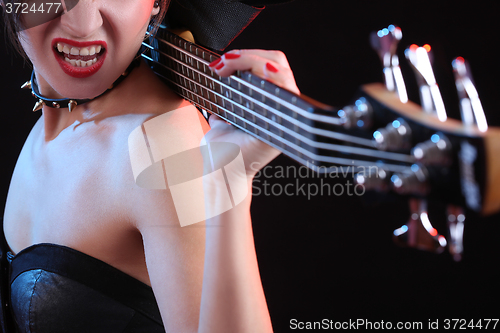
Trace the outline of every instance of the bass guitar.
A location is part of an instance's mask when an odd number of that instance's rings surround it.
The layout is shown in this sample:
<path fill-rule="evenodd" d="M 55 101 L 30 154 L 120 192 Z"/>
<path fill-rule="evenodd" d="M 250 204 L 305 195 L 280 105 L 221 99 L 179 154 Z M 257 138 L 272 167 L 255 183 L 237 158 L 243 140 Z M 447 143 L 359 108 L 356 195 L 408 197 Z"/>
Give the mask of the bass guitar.
<path fill-rule="evenodd" d="M 408 223 L 394 231 L 394 238 L 399 243 L 440 253 L 446 248 L 460 261 L 463 250 L 464 208 L 486 216 L 500 211 L 500 174 L 499 170 L 500 129 L 488 127 L 483 109 L 472 79 L 467 61 L 460 57 L 452 61 L 460 101 L 462 121 L 448 118 L 431 66 L 430 47 L 413 45 L 404 52 L 415 72 L 419 84 L 421 105 L 409 101 L 396 52 L 397 46 L 402 37 L 401 28 L 392 25 L 371 34 L 371 44 L 382 60 L 385 82 L 363 85 L 351 104 L 341 108 L 326 105 L 305 96 L 292 93 L 248 72 L 239 72 L 229 77 L 220 77 L 207 66 L 221 55 L 193 43 L 161 27 L 155 37 L 144 43 L 143 57 L 149 61 L 155 73 L 174 89 L 177 93 L 203 111 L 216 114 L 238 128 L 272 146 L 298 162 L 319 173 L 334 172 L 340 165 L 356 169 L 355 182 L 371 190 L 407 196 L 410 203 L 411 216 Z M 426 202 L 437 200 L 447 205 L 448 235 L 440 235 L 428 219 Z"/>

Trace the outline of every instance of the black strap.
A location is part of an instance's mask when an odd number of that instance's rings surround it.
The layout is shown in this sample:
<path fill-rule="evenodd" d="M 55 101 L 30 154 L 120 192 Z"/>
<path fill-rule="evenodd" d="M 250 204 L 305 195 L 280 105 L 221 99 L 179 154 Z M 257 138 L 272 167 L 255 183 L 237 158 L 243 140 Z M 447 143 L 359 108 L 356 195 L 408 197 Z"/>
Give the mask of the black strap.
<path fill-rule="evenodd" d="M 237 1 L 211 0 L 172 0 L 166 15 L 166 26 L 170 28 L 186 28 L 192 32 L 197 43 L 207 48 L 220 51 L 227 47 L 230 42 L 244 30 L 263 9 L 254 7 Z"/>
<path fill-rule="evenodd" d="M 162 321 L 158 306 L 155 299 L 152 288 L 136 279 L 100 260 L 65 246 L 50 244 L 37 244 L 23 250 L 16 255 L 11 262 L 11 283 L 20 274 L 28 270 L 40 269 L 60 275 L 85 285 L 133 309 L 161 325 Z"/>

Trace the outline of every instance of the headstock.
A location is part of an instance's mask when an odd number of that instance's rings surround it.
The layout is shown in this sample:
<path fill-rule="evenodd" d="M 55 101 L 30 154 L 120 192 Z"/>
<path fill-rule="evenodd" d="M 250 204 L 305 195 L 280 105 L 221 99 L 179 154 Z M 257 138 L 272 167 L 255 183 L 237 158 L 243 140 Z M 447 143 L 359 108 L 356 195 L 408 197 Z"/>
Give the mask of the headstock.
<path fill-rule="evenodd" d="M 462 121 L 448 118 L 443 100 L 432 69 L 432 51 L 429 45 L 422 46 L 412 45 L 404 52 L 415 74 L 420 94 L 420 105 L 408 100 L 395 51 L 395 47 L 402 37 L 401 28 L 390 26 L 371 35 L 371 44 L 381 57 L 386 85 L 372 84 L 363 86 L 359 98 L 365 100 L 370 110 L 370 127 L 364 127 L 366 131 L 373 133 L 374 146 L 381 152 L 399 153 L 409 157 L 406 169 L 397 173 L 386 169 L 383 160 L 378 164 L 379 172 L 369 176 L 359 174 L 355 180 L 369 189 L 380 192 L 392 192 L 408 197 L 410 217 L 407 223 L 393 232 L 397 243 L 441 253 L 447 246 L 456 261 L 462 257 L 465 208 L 483 215 L 495 214 L 500 208 L 500 196 L 497 190 L 500 177 L 500 168 L 498 156 L 500 152 L 500 130 L 496 128 L 488 128 L 485 115 L 466 60 L 460 57 L 454 59 L 452 63 L 460 104 Z M 448 232 L 446 236 L 440 235 L 432 225 L 427 212 L 427 203 L 435 201 L 445 203 Z"/>

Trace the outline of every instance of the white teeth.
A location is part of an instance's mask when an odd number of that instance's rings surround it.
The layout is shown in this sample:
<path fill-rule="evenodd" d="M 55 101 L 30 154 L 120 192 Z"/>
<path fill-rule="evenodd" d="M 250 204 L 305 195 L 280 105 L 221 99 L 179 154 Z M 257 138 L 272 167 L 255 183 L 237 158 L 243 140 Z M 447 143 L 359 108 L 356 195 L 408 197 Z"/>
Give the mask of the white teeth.
<path fill-rule="evenodd" d="M 80 49 L 79 53 L 81 56 L 85 56 L 89 55 L 89 49 L 87 48 L 84 48 Z"/>
<path fill-rule="evenodd" d="M 58 52 L 67 54 L 84 56 L 93 55 L 101 52 L 103 46 L 99 45 L 95 45 L 90 47 L 77 48 L 79 47 L 73 47 L 69 45 L 62 43 L 57 43 L 56 47 L 58 51 Z"/>
<path fill-rule="evenodd" d="M 87 67 L 91 66 L 97 62 L 97 55 L 102 50 L 102 46 L 98 45 L 87 47 L 79 48 L 75 47 L 62 43 L 57 43 L 56 47 L 59 52 L 65 54 L 64 60 L 73 66 L 78 67 Z M 86 61 L 79 59 L 70 59 L 69 57 L 70 53 L 71 55 L 88 56 L 96 55 L 94 58 Z"/>
<path fill-rule="evenodd" d="M 73 66 L 78 67 L 87 67 L 92 65 L 96 63 L 97 62 L 97 58 L 94 58 L 90 60 L 86 61 L 71 59 L 70 59 L 67 57 L 65 57 L 65 61 L 69 63 Z"/>

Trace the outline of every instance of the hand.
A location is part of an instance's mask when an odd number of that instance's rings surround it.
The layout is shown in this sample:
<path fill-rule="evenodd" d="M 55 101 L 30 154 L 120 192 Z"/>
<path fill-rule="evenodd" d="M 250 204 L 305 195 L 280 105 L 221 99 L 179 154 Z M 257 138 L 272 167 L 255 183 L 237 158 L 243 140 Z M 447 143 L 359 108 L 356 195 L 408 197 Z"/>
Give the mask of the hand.
<path fill-rule="evenodd" d="M 248 71 L 296 94 L 301 94 L 296 85 L 294 77 L 285 55 L 279 51 L 253 50 L 234 50 L 225 54 L 219 59 L 209 66 L 218 74 L 222 76 L 228 76 L 239 70 L 244 71 Z M 280 152 L 257 139 L 230 125 L 216 115 L 211 115 L 209 119 L 211 130 L 206 134 L 205 138 L 207 142 L 231 142 L 237 144 L 242 151 L 246 169 L 247 175 L 252 177 L 262 168 L 275 158 Z"/>

